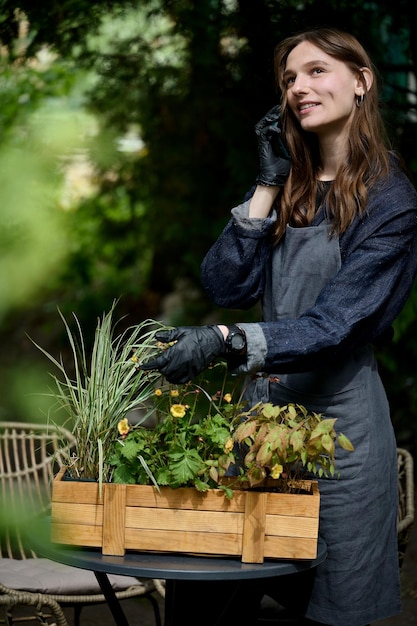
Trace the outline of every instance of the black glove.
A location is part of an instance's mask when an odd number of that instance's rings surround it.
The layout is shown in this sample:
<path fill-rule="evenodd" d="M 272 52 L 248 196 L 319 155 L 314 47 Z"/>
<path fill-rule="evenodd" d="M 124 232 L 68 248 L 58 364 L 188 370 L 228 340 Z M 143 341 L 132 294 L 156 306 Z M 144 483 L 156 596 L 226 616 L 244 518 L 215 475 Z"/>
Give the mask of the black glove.
<path fill-rule="evenodd" d="M 180 327 L 172 330 L 156 332 L 155 338 L 163 343 L 177 342 L 155 358 L 139 366 L 143 370 L 158 370 L 170 383 L 183 384 L 191 380 L 208 367 L 214 359 L 225 352 L 225 343 L 223 335 L 217 326 L 198 326 Z"/>
<path fill-rule="evenodd" d="M 277 186 L 284 185 L 289 175 L 291 164 L 289 154 L 281 138 L 281 130 L 279 122 L 280 118 L 280 106 L 276 105 L 255 125 L 255 131 L 258 138 L 259 163 L 260 167 L 259 174 L 256 180 L 258 184 L 270 186 Z"/>

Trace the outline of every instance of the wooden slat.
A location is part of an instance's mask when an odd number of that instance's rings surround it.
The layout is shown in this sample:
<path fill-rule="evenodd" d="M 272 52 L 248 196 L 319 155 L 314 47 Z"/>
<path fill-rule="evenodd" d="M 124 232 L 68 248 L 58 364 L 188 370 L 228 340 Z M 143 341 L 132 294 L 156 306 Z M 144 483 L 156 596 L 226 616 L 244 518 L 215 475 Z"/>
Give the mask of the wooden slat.
<path fill-rule="evenodd" d="M 264 555 L 266 557 L 278 558 L 277 555 L 281 558 L 296 559 L 314 559 L 317 555 L 317 539 L 307 538 L 278 537 L 265 536 Z"/>
<path fill-rule="evenodd" d="M 144 531 L 140 529 L 126 529 L 125 541 L 126 549 L 146 550 L 168 552 L 184 552 L 196 554 L 212 554 L 234 555 L 239 556 L 242 552 L 242 535 L 222 533 L 191 532 L 173 531 L 168 532 L 161 530 L 148 530 Z"/>
<path fill-rule="evenodd" d="M 125 538 L 126 498 L 126 485 L 121 485 L 109 483 L 104 485 L 104 503 L 103 526 L 103 536 L 102 553 L 106 555 L 124 555 L 125 551 Z"/>
<path fill-rule="evenodd" d="M 318 494 L 304 495 L 298 495 L 294 498 L 294 494 L 284 494 L 268 493 L 267 514 L 274 515 L 310 516 L 312 517 L 318 515 L 320 503 L 320 498 Z"/>
<path fill-rule="evenodd" d="M 222 491 L 218 490 L 210 490 L 203 494 L 192 488 L 185 488 L 173 489 L 164 487 L 160 489 L 160 494 L 155 487 L 141 485 L 139 490 L 137 485 L 127 485 L 126 505 L 131 507 L 138 506 L 161 508 L 165 508 L 216 511 L 239 512 L 244 512 L 246 492 L 242 491 L 237 491 L 231 500 L 227 499 Z"/>
<path fill-rule="evenodd" d="M 53 486 L 53 495 L 54 501 L 63 502 L 77 502 L 87 504 L 102 504 L 99 495 L 99 487 L 98 483 L 92 482 L 79 483 L 75 481 L 54 481 Z M 80 489 L 80 484 L 82 484 L 82 489 Z"/>
<path fill-rule="evenodd" d="M 246 496 L 246 505 L 244 517 L 244 521 L 242 545 L 242 562 L 251 563 L 262 563 L 264 559 L 264 545 L 265 533 L 266 513 L 267 493 L 248 492 Z"/>
<path fill-rule="evenodd" d="M 98 525 L 102 526 L 103 522 L 103 505 L 84 504 L 77 502 L 70 503 L 64 502 L 57 502 L 53 501 L 51 509 L 51 518 L 53 522 L 64 523 L 70 523 L 95 526 Z"/>
<path fill-rule="evenodd" d="M 216 511 L 212 511 L 208 516 L 206 511 L 196 511 L 173 509 L 159 509 L 143 507 L 127 507 L 126 512 L 126 527 L 131 528 L 170 530 L 175 530 L 187 532 L 191 531 L 214 532 L 218 532 L 219 528 L 222 532 L 242 533 L 244 518 L 243 514 L 235 513 L 227 513 Z"/>
<path fill-rule="evenodd" d="M 67 523 L 69 524 L 51 523 L 51 541 L 54 543 L 59 543 L 76 546 L 97 547 L 101 547 L 102 543 L 102 526 L 90 526 Z"/>
<path fill-rule="evenodd" d="M 317 537 L 319 522 L 318 517 L 303 517 L 295 516 L 273 515 L 267 515 L 265 529 L 267 535 L 276 536 L 301 537 Z"/>

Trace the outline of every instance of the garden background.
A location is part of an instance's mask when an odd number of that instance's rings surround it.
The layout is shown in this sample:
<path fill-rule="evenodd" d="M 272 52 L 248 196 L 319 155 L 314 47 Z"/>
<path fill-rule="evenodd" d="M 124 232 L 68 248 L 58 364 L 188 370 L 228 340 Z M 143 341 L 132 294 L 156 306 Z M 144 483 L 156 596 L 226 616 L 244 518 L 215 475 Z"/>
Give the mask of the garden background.
<path fill-rule="evenodd" d="M 278 100 L 273 77 L 273 48 L 282 38 L 305 27 L 334 26 L 353 32 L 367 48 L 379 70 L 383 99 L 383 113 L 393 147 L 402 154 L 411 179 L 417 184 L 417 22 L 413 17 L 413 0 L 367 2 L 334 0 L 301 1 L 261 0 L 69 0 L 0 0 L 0 420 L 45 421 L 52 407 L 47 393 L 50 365 L 31 340 L 58 356 L 67 352 L 66 333 L 57 309 L 69 320 L 74 312 L 90 342 L 98 319 L 119 298 L 120 329 L 150 317 L 173 325 L 258 320 L 260 311 L 220 311 L 211 304 L 201 288 L 199 270 L 202 258 L 229 218 L 230 210 L 252 185 L 257 172 L 257 152 L 254 125 Z M 378 350 L 382 374 L 388 393 L 398 442 L 417 456 L 417 287 L 396 323 L 393 343 Z"/>

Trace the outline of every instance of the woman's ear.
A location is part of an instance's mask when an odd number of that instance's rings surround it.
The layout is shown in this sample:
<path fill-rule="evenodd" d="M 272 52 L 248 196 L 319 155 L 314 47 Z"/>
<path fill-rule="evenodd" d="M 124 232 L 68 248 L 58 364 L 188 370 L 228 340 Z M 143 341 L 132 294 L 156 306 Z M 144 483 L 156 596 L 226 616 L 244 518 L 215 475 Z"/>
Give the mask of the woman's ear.
<path fill-rule="evenodd" d="M 356 96 L 360 96 L 365 95 L 367 91 L 369 91 L 373 83 L 374 79 L 373 73 L 370 69 L 366 67 L 362 67 L 360 71 L 362 76 L 358 77 L 357 84 L 355 91 Z M 364 93 L 364 81 L 366 86 L 366 90 Z"/>

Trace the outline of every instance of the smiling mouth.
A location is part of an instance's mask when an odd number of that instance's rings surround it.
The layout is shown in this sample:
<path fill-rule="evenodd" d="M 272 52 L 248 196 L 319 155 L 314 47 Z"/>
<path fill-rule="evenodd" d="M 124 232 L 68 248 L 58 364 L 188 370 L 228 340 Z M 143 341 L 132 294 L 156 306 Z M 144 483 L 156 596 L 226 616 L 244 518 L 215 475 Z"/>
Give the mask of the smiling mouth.
<path fill-rule="evenodd" d="M 309 109 L 313 108 L 317 106 L 317 104 L 311 103 L 305 103 L 307 104 L 300 105 L 298 110 L 301 112 L 302 112 Z"/>

